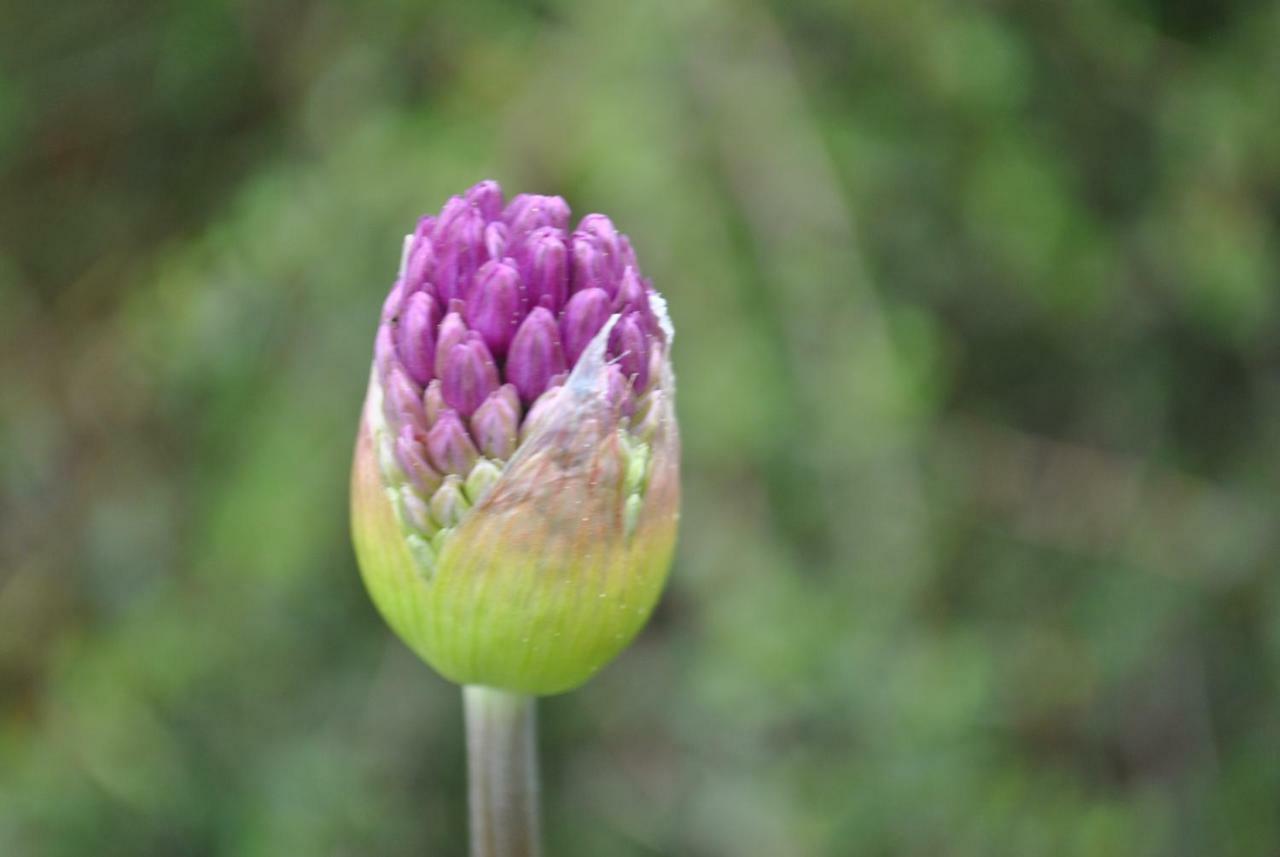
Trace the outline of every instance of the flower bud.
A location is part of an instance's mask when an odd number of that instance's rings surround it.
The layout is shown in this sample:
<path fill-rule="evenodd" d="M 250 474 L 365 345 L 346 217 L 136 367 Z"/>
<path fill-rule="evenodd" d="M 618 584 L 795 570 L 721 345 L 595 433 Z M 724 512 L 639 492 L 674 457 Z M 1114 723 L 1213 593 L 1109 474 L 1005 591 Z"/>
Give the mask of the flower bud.
<path fill-rule="evenodd" d="M 490 393 L 499 387 L 499 373 L 492 356 L 479 334 L 471 331 L 464 340 L 450 349 L 439 369 L 441 377 L 441 390 L 445 403 L 458 411 L 461 416 L 470 417 Z"/>
<path fill-rule="evenodd" d="M 435 250 L 435 284 L 438 298 L 446 303 L 456 298 L 465 298 L 465 291 L 482 260 L 484 251 L 483 237 L 485 222 L 477 208 L 462 198 L 454 197 L 446 206 L 436 224 L 433 242 Z"/>
<path fill-rule="evenodd" d="M 602 289 L 587 289 L 575 293 L 566 305 L 561 322 L 562 340 L 567 359 L 570 364 L 575 364 L 590 341 L 594 338 L 610 315 L 610 301 L 608 296 Z"/>
<path fill-rule="evenodd" d="M 429 496 L 439 485 L 441 478 L 428 461 L 426 439 L 415 425 L 407 424 L 401 427 L 399 435 L 396 440 L 394 449 L 396 461 L 413 487 L 423 496 Z"/>
<path fill-rule="evenodd" d="M 522 238 L 540 227 L 550 227 L 563 230 L 568 225 L 570 214 L 567 204 L 560 197 L 529 194 L 516 195 L 504 211 L 503 218 L 510 230 L 512 236 Z"/>
<path fill-rule="evenodd" d="M 415 382 L 421 385 L 427 384 L 433 378 L 435 353 L 435 334 L 439 321 L 437 304 L 430 294 L 419 291 L 411 295 L 406 302 L 398 326 L 398 352 L 403 365 Z"/>
<path fill-rule="evenodd" d="M 429 278 L 433 272 L 435 262 L 432 242 L 430 238 L 424 235 L 410 240 L 403 279 L 404 284 L 403 288 L 404 294 L 410 294 L 423 289 L 431 287 Z"/>
<path fill-rule="evenodd" d="M 524 320 L 516 334 L 506 368 L 507 377 L 519 393 L 522 400 L 527 403 L 532 403 L 545 391 L 552 376 L 565 370 L 565 361 L 556 321 L 550 311 L 542 307 L 536 307 Z"/>
<path fill-rule="evenodd" d="M 466 193 L 464 198 L 478 211 L 485 221 L 496 221 L 501 217 L 503 209 L 503 194 L 497 181 L 485 180 L 470 188 Z"/>
<path fill-rule="evenodd" d="M 506 460 L 514 453 L 518 440 L 520 421 L 520 399 L 513 384 L 506 384 L 489 395 L 471 418 L 472 434 L 481 452 L 493 459 Z"/>
<path fill-rule="evenodd" d="M 403 485 L 397 493 L 397 498 L 400 503 L 401 518 L 407 526 L 419 533 L 433 533 L 437 528 L 432 520 L 428 506 L 421 498 L 420 494 L 408 485 Z"/>
<path fill-rule="evenodd" d="M 637 313 L 627 313 L 617 322 L 610 334 L 608 352 L 610 357 L 618 361 L 624 377 L 631 381 L 633 387 L 638 390 L 645 390 L 648 382 L 648 338 Z"/>
<path fill-rule="evenodd" d="M 478 456 L 478 452 L 464 424 L 455 410 L 444 410 L 428 433 L 425 445 L 431 462 L 441 473 L 466 474 Z"/>
<path fill-rule="evenodd" d="M 507 350 L 520 319 L 520 275 L 511 260 L 491 260 L 483 265 L 477 273 L 470 297 L 466 306 L 466 321 L 468 326 L 482 337 L 493 357 L 500 359 L 506 356 Z"/>
<path fill-rule="evenodd" d="M 425 412 L 423 407 L 421 390 L 409 377 L 401 364 L 393 364 L 384 381 L 386 410 L 385 416 L 389 422 L 398 425 L 408 423 L 417 424 L 425 422 Z"/>
<path fill-rule="evenodd" d="M 468 328 L 462 316 L 464 306 L 458 301 L 454 301 L 449 311 L 440 324 L 436 336 L 436 351 L 434 361 L 435 367 L 441 367 L 445 362 L 446 356 L 452 348 L 466 339 Z"/>
<path fill-rule="evenodd" d="M 527 306 L 532 307 L 543 306 L 557 313 L 566 301 L 568 288 L 568 253 L 560 230 L 552 227 L 542 227 L 531 233 L 523 249 L 521 271 L 527 290 Z"/>
<path fill-rule="evenodd" d="M 484 244 L 487 257 L 491 260 L 505 257 L 508 244 L 508 229 L 504 223 L 498 221 L 486 224 L 484 235 Z"/>
<path fill-rule="evenodd" d="M 438 218 L 424 218 L 406 243 L 405 262 L 382 315 L 352 475 L 353 536 L 362 573 L 373 600 L 390 625 L 413 650 L 451 680 L 537 694 L 557 693 L 578 686 L 617 654 L 642 627 L 662 589 L 674 545 L 678 507 L 679 438 L 673 410 L 674 379 L 669 358 L 673 335 L 663 300 L 639 272 L 630 243 L 604 215 L 587 215 L 566 242 L 570 210 L 560 198 L 521 194 L 503 208 L 500 187 L 487 181 L 450 200 Z"/>

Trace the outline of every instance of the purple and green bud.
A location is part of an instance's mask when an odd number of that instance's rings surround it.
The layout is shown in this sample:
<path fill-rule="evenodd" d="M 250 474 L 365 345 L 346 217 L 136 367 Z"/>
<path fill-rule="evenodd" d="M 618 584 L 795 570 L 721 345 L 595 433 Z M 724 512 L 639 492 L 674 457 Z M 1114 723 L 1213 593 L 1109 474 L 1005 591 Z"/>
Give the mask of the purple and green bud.
<path fill-rule="evenodd" d="M 586 215 L 570 234 L 570 210 L 561 197 L 521 194 L 505 204 L 498 184 L 485 181 L 447 203 L 438 217 L 424 217 L 406 241 L 399 276 L 384 305 L 352 476 L 353 531 L 361 570 L 374 601 L 388 622 L 413 650 L 453 681 L 539 694 L 562 692 L 581 684 L 618 653 L 642 627 L 660 594 L 673 551 L 678 513 L 678 442 L 670 351 L 673 334 L 662 298 L 640 274 L 631 244 L 603 214 Z"/>

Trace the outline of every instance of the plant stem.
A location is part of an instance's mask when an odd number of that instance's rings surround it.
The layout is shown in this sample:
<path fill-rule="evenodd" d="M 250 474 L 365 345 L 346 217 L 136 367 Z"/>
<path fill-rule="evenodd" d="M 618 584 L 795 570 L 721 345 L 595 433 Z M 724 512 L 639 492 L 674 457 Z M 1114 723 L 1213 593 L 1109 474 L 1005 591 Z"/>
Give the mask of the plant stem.
<path fill-rule="evenodd" d="M 540 856 L 539 789 L 536 749 L 536 714 L 534 697 L 469 684 L 463 690 L 467 739 L 471 857 L 536 857 Z"/>

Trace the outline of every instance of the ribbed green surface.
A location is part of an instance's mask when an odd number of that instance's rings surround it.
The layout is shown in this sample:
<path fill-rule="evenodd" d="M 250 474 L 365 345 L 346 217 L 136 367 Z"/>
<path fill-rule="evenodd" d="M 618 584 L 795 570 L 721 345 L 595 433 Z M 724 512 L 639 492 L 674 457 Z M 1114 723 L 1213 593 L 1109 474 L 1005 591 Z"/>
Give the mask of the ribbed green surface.
<path fill-rule="evenodd" d="M 650 441 L 648 484 L 634 531 L 628 534 L 625 518 L 628 458 L 615 423 L 603 413 L 577 413 L 572 421 L 527 442 L 531 446 L 510 463 L 495 486 L 443 544 L 429 579 L 416 565 L 379 473 L 368 425 L 361 425 L 352 480 L 352 523 L 357 555 L 367 588 L 386 621 L 410 647 L 446 677 L 461 684 L 480 684 L 534 694 L 558 693 L 577 687 L 618 654 L 644 625 L 662 589 L 674 547 L 677 521 L 679 441 L 668 398 L 661 401 L 664 412 Z"/>

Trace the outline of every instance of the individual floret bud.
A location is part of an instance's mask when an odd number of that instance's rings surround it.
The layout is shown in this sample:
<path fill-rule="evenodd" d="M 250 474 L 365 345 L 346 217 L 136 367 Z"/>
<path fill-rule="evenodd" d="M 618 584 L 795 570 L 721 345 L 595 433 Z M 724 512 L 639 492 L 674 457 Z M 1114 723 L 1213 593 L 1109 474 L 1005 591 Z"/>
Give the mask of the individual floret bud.
<path fill-rule="evenodd" d="M 494 391 L 476 411 L 471 420 L 472 434 L 481 452 L 490 458 L 505 461 L 514 453 L 518 440 L 521 410 L 519 396 L 513 384 L 507 384 Z"/>
<path fill-rule="evenodd" d="M 594 338 L 610 315 L 610 299 L 602 289 L 585 289 L 574 294 L 567 303 L 561 321 L 562 340 L 567 360 L 570 365 L 575 364 L 590 341 Z"/>
<path fill-rule="evenodd" d="M 502 216 L 503 206 L 503 193 L 497 181 L 487 180 L 475 185 L 467 191 L 464 198 L 478 211 L 485 221 L 496 221 Z"/>
<path fill-rule="evenodd" d="M 420 534 L 424 533 L 429 535 L 435 531 L 436 527 L 433 522 L 427 503 L 423 501 L 421 495 L 409 485 L 403 485 L 397 493 L 397 498 L 400 505 L 401 520 L 406 526 Z"/>
<path fill-rule="evenodd" d="M 426 438 L 417 426 L 405 423 L 401 428 L 395 442 L 394 451 L 397 462 L 410 484 L 422 495 L 427 496 L 440 484 L 441 476 L 428 461 Z"/>
<path fill-rule="evenodd" d="M 442 390 L 442 384 L 439 378 L 433 378 L 426 388 L 423 397 L 425 420 L 424 430 L 435 424 L 440 414 L 448 407 L 444 400 Z"/>
<path fill-rule="evenodd" d="M 398 352 L 405 368 L 414 381 L 421 385 L 427 384 L 434 377 L 435 335 L 439 320 L 437 303 L 430 294 L 420 291 L 411 295 L 406 302 L 396 329 L 398 333 Z"/>
<path fill-rule="evenodd" d="M 541 306 L 558 313 L 567 299 L 568 287 L 568 253 L 561 230 L 551 227 L 543 227 L 531 232 L 522 251 L 521 271 L 526 287 L 526 301 L 529 308 Z"/>
<path fill-rule="evenodd" d="M 425 413 L 423 409 L 421 388 L 410 378 L 401 363 L 391 367 L 385 378 L 385 399 L 386 407 L 385 414 L 388 421 L 398 424 L 409 423 L 417 424 L 425 421 Z"/>
<path fill-rule="evenodd" d="M 566 366 L 558 328 L 554 317 L 548 309 L 536 306 L 524 320 L 516 334 L 508 359 L 506 369 L 507 378 L 511 381 L 525 403 L 532 403 L 545 391 L 552 376 L 565 370 Z"/>
<path fill-rule="evenodd" d="M 487 261 L 477 273 L 466 307 L 465 321 L 470 329 L 480 334 L 493 357 L 500 360 L 505 357 L 520 318 L 520 275 L 511 259 Z"/>
<path fill-rule="evenodd" d="M 440 473 L 466 474 L 478 456 L 478 452 L 462 420 L 456 411 L 448 409 L 443 412 L 427 434 L 426 447 L 430 461 Z"/>
<path fill-rule="evenodd" d="M 447 304 L 451 300 L 466 297 L 465 292 L 483 259 L 484 248 L 483 244 L 484 218 L 474 205 L 456 196 L 446 206 L 436 224 L 433 244 L 435 251 L 435 284 L 438 298 Z"/>
<path fill-rule="evenodd" d="M 465 496 L 463 478 L 456 474 L 450 474 L 431 498 L 430 505 L 431 517 L 439 528 L 452 528 L 458 524 L 471 504 Z"/>
<path fill-rule="evenodd" d="M 434 272 L 435 265 L 434 246 L 430 237 L 423 235 L 409 239 L 403 280 L 402 293 L 406 295 L 433 288 L 430 279 Z"/>
<path fill-rule="evenodd" d="M 491 392 L 500 385 L 499 372 L 493 358 L 480 335 L 471 331 L 463 341 L 453 346 L 445 356 L 439 368 L 442 385 L 442 394 L 446 404 L 459 412 L 462 417 L 469 418 Z"/>
<path fill-rule="evenodd" d="M 649 370 L 649 339 L 637 314 L 630 313 L 622 316 L 612 330 L 609 340 L 609 356 L 617 360 L 625 377 L 630 381 L 635 389 L 642 390 L 647 387 Z"/>
<path fill-rule="evenodd" d="M 508 227 L 500 221 L 496 221 L 487 224 L 484 233 L 484 244 L 487 257 L 491 260 L 503 258 L 506 254 L 508 243 Z"/>
<path fill-rule="evenodd" d="M 474 505 L 480 502 L 485 498 L 489 491 L 498 481 L 501 475 L 501 468 L 491 460 L 481 458 L 472 468 L 466 478 L 464 485 L 464 492 L 470 504 Z"/>
<path fill-rule="evenodd" d="M 569 221 L 570 211 L 564 200 L 559 197 L 530 194 L 519 194 L 509 203 L 502 217 L 509 227 L 512 237 L 521 239 L 540 227 L 551 227 L 562 230 L 566 228 Z"/>

